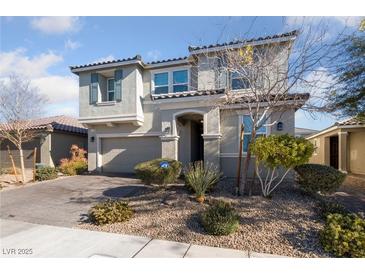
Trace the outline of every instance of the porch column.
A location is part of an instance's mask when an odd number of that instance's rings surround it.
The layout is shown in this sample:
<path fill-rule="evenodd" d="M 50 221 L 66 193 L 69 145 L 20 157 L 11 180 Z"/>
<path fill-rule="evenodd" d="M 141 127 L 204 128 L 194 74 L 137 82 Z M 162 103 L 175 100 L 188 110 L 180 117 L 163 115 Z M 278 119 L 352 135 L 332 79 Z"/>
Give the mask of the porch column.
<path fill-rule="evenodd" d="M 207 162 L 215 164 L 220 169 L 220 141 L 221 137 L 220 126 L 220 111 L 218 107 L 212 109 L 204 115 L 204 134 L 202 135 L 204 142 L 204 162 L 207 163 Z"/>
<path fill-rule="evenodd" d="M 161 154 L 162 158 L 167 158 L 171 159 L 178 160 L 178 144 L 179 136 L 167 135 L 160 137 L 161 141 L 162 150 Z"/>
<path fill-rule="evenodd" d="M 347 154 L 348 148 L 347 150 L 348 144 L 347 145 L 348 136 L 348 132 L 340 132 L 338 133 L 339 141 L 339 170 L 343 172 L 347 173 Z"/>

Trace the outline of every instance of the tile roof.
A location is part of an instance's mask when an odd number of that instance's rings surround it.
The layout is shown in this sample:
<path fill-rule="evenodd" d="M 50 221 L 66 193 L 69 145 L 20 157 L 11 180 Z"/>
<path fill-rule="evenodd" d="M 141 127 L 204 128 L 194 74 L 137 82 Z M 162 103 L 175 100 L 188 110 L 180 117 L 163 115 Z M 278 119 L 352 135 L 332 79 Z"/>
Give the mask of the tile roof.
<path fill-rule="evenodd" d="M 365 125 L 365 119 L 362 119 L 357 117 L 354 117 L 350 118 L 346 120 L 338 122 L 337 122 L 334 124 L 340 126 L 355 125 Z"/>
<path fill-rule="evenodd" d="M 161 60 L 149 62 L 145 63 L 148 65 L 151 65 L 163 63 L 169 62 L 178 61 L 188 60 L 188 56 L 186 56 L 182 57 L 176 58 Z"/>
<path fill-rule="evenodd" d="M 224 89 L 219 89 L 215 90 L 211 90 L 195 91 L 181 92 L 169 94 L 153 94 L 152 97 L 153 100 L 166 99 L 174 98 L 187 97 L 201 96 L 208 95 L 222 94 L 224 93 Z"/>
<path fill-rule="evenodd" d="M 306 135 L 313 134 L 319 132 L 319 130 L 310 129 L 306 128 L 295 127 L 295 134 L 298 135 Z"/>
<path fill-rule="evenodd" d="M 76 133 L 80 134 L 87 135 L 87 128 L 86 128 L 79 123 L 77 119 L 69 116 L 62 115 L 60 116 L 47 117 L 43 118 L 35 119 L 31 120 L 29 124 L 27 122 L 27 126 L 29 129 L 36 130 L 40 130 L 47 129 L 67 132 Z M 5 124 L 1 124 L 4 125 L 10 129 L 10 126 Z"/>
<path fill-rule="evenodd" d="M 136 56 L 128 58 L 112 60 L 109 61 L 99 62 L 89 64 L 74 66 L 70 66 L 71 71 L 72 70 L 74 69 L 90 67 L 100 65 L 110 64 L 122 62 L 132 61 L 134 60 L 141 61 L 141 57 L 140 55 L 136 55 Z"/>
<path fill-rule="evenodd" d="M 189 46 L 188 48 L 190 52 L 193 51 L 204 49 L 209 49 L 217 47 L 228 46 L 240 44 L 245 43 L 257 42 L 266 40 L 282 38 L 293 36 L 296 36 L 298 33 L 298 31 L 296 30 L 290 32 L 279 34 L 263 37 L 255 38 L 244 40 L 237 40 L 229 42 L 223 43 L 212 44 L 205 46 Z"/>

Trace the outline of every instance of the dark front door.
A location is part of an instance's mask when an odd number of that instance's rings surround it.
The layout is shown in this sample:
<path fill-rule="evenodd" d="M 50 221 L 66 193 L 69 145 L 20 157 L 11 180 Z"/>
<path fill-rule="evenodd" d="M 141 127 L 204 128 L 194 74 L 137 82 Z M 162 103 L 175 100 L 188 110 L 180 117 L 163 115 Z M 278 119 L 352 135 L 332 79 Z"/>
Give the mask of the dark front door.
<path fill-rule="evenodd" d="M 338 169 L 339 165 L 339 148 L 338 150 L 339 145 L 338 136 L 333 136 L 331 137 L 330 138 L 330 166 L 332 166 L 334 168 Z"/>

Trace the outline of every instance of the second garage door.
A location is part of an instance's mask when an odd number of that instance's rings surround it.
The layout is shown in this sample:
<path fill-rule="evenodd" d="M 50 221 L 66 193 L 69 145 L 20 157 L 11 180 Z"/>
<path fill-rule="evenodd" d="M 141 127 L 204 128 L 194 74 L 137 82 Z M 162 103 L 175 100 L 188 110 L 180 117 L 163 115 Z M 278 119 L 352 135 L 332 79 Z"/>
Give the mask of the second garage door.
<path fill-rule="evenodd" d="M 149 160 L 161 157 L 161 141 L 159 137 L 123 137 L 119 138 L 101 138 L 102 162 L 102 172 L 121 173 L 130 173 L 134 172 L 134 166 L 138 163 Z"/>

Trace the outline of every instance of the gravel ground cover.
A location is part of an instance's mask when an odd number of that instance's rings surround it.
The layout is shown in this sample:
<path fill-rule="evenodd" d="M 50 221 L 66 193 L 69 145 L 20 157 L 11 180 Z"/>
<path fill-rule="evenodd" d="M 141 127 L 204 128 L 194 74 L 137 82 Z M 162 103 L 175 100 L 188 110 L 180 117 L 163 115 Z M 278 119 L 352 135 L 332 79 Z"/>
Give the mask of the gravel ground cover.
<path fill-rule="evenodd" d="M 221 199 L 231 202 L 241 217 L 239 230 L 233 234 L 226 236 L 211 236 L 206 234 L 199 221 L 199 214 L 208 204 L 201 205 L 196 202 L 193 195 L 187 190 L 183 184 L 170 186 L 166 189 L 158 189 L 151 187 L 142 188 L 138 193 L 134 193 L 133 197 L 123 197 L 122 199 L 128 201 L 135 211 L 134 217 L 129 222 L 98 226 L 87 223 L 80 224 L 79 228 L 109 232 L 137 235 L 188 243 L 253 251 L 295 257 L 329 257 L 321 248 L 318 239 L 318 231 L 324 226 L 316 212 L 316 202 L 313 198 L 303 195 L 293 186 L 286 185 L 276 191 L 271 199 L 267 199 L 258 195 L 250 197 L 239 198 L 232 195 L 234 188 L 234 182 L 222 181 L 217 186 L 213 192 L 208 195 L 208 202 L 214 199 Z M 114 198 L 118 198 L 117 191 Z"/>

